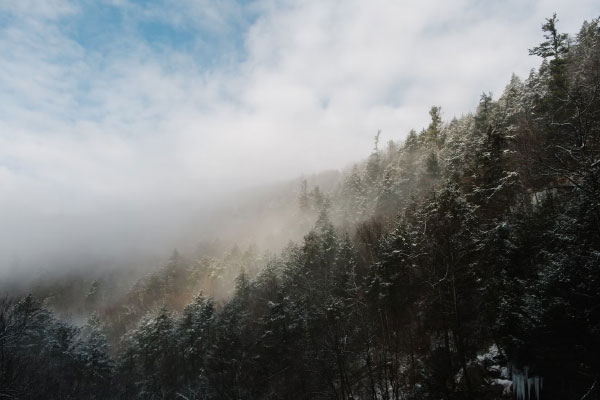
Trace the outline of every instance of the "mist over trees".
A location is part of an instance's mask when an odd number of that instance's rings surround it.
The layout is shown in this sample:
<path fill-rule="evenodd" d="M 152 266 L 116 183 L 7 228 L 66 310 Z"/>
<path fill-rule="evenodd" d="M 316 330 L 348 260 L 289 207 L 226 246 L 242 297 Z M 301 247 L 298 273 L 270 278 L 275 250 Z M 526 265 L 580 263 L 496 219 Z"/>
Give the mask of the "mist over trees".
<path fill-rule="evenodd" d="M 573 38 L 559 32 L 555 15 L 543 25 L 544 41 L 529 52 L 542 58 L 541 66 L 523 80 L 514 75 L 499 98 L 483 93 L 475 112 L 446 122 L 439 106 L 430 108 L 430 124 L 420 132 L 410 131 L 403 142 L 380 143 L 378 132 L 369 158 L 330 178 L 302 180 L 280 200 L 294 213 L 292 230 L 306 234 L 280 251 L 266 252 L 253 246 L 205 242 L 189 255 L 175 251 L 162 267 L 136 281 L 128 290 L 115 295 L 108 278 L 89 281 L 78 295 L 86 321 L 77 327 L 56 317 L 51 309 L 62 309 L 56 301 L 28 296 L 0 301 L 0 397 L 26 399 L 418 399 L 600 399 L 600 163 L 600 18 L 585 23 Z"/>

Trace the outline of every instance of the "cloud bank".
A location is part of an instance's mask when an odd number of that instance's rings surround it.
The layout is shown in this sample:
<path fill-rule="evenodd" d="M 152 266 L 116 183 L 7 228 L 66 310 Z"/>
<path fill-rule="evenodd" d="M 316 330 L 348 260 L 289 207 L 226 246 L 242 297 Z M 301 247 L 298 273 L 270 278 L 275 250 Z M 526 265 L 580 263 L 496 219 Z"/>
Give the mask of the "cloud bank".
<path fill-rule="evenodd" d="M 513 72 L 523 77 L 540 62 L 526 52 L 541 40 L 540 25 L 554 12 L 558 12 L 560 30 L 575 33 L 584 20 L 600 15 L 600 6 L 595 1 L 581 0 L 571 4 L 554 0 L 488 2 L 471 0 L 409 2 L 385 0 L 361 1 L 224 1 L 138 2 L 130 0 L 78 1 L 61 0 L 29 1 L 0 2 L 0 260 L 1 273 L 31 265 L 49 265 L 61 256 L 83 249 L 96 254 L 171 246 L 181 229 L 234 190 L 332 168 L 340 168 L 369 154 L 374 134 L 381 128 L 383 140 L 403 138 L 410 129 L 426 127 L 430 105 L 441 105 L 445 120 L 473 110 L 482 91 L 500 94 Z"/>

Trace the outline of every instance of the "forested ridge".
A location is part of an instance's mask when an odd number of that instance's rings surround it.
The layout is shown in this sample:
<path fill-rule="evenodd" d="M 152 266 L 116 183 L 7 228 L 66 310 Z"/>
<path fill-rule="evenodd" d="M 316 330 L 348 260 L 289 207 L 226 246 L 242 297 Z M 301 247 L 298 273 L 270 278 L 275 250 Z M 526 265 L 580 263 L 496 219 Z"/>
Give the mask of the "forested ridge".
<path fill-rule="evenodd" d="M 221 251 L 205 245 L 192 258 L 176 252 L 162 268 L 139 280 L 124 296 L 102 302 L 102 286 L 96 281 L 88 291 L 82 308 L 91 316 L 81 328 L 62 321 L 34 295 L 0 301 L 0 398 L 15 399 L 470 399 L 600 399 L 600 121 L 600 18 L 586 22 L 573 38 L 557 31 L 555 15 L 543 25 L 544 41 L 529 53 L 544 60 L 524 81 L 514 75 L 499 98 L 484 93 L 475 112 L 444 122 L 441 108 L 432 106 L 430 126 L 420 132 L 411 131 L 403 142 L 380 143 L 378 133 L 372 155 L 340 175 L 337 183 L 325 188 L 303 180 L 293 200 L 299 223 L 309 231 L 300 243 L 291 243 L 278 255 L 237 247 Z"/>

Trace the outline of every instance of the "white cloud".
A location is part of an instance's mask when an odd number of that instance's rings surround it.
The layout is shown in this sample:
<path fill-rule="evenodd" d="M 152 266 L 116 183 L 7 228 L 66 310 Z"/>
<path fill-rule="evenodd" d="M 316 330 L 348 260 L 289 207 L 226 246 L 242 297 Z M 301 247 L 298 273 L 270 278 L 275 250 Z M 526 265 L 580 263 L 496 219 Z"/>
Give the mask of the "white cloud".
<path fill-rule="evenodd" d="M 34 0 L 22 0 L 18 1 L 4 1 L 0 3 L 0 12 L 8 12 L 22 19 L 39 18 L 52 20 L 66 15 L 75 13 L 77 10 L 77 5 L 68 0 L 48 0 L 41 2 Z"/>
<path fill-rule="evenodd" d="M 338 168 L 369 154 L 375 132 L 383 128 L 383 140 L 403 138 L 409 129 L 426 126 L 430 105 L 441 105 L 446 119 L 473 110 L 481 92 L 493 91 L 498 96 L 514 71 L 523 76 L 540 61 L 527 56 L 527 49 L 540 42 L 543 19 L 558 11 L 562 31 L 576 32 L 584 18 L 596 17 L 600 8 L 594 1 L 581 0 L 575 5 L 555 0 L 488 2 L 467 0 L 414 2 L 381 0 L 274 2 L 265 0 L 243 7 L 234 2 L 185 1 L 165 10 L 121 0 L 112 3 L 123 9 L 128 21 L 161 21 L 177 27 L 188 27 L 196 21 L 220 38 L 236 34 L 230 21 L 248 22 L 247 12 L 260 14 L 243 37 L 243 45 L 224 46 L 224 51 L 245 47 L 245 55 L 222 58 L 219 69 L 197 60 L 200 55 L 166 47 L 154 48 L 126 29 L 119 40 L 108 44 L 109 52 L 83 46 L 60 23 L 66 18 L 85 18 L 84 8 L 65 0 L 42 2 L 7 2 L 0 5 L 0 11 L 19 21 L 2 28 L 0 47 L 0 206 L 4 211 L 0 221 L 29 226 L 37 220 L 50 220 L 38 235 L 12 235 L 6 227 L 0 234 L 0 269 L 16 255 L 59 232 L 64 245 L 84 231 L 107 230 L 119 238 L 123 224 L 129 224 L 128 235 L 146 217 L 179 221 L 170 210 L 183 201 L 200 202 L 225 190 L 282 179 L 329 168 Z M 71 216 L 71 225 L 57 229 L 56 216 Z M 132 209 L 137 210 L 137 218 L 127 219 Z M 106 222 L 107 214 L 123 218 Z"/>

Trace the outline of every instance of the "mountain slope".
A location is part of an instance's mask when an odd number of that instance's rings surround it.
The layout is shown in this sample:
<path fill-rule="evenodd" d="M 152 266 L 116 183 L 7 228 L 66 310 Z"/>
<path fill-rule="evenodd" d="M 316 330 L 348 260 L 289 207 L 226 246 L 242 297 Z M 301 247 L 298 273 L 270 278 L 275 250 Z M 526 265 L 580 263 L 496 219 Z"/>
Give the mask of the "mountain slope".
<path fill-rule="evenodd" d="M 567 399 L 598 399 L 600 339 L 600 86 L 600 20 L 587 21 L 571 43 L 553 29 L 554 17 L 544 27 L 548 40 L 530 51 L 544 58 L 540 68 L 523 81 L 514 76 L 498 100 L 484 94 L 475 113 L 444 123 L 438 107 L 431 108 L 431 124 L 419 133 L 411 132 L 403 143 L 392 142 L 381 150 L 378 141 L 371 156 L 321 187 L 311 182 L 299 182 L 294 194 L 282 202 L 294 212 L 292 232 L 307 231 L 301 240 L 275 253 L 263 254 L 250 248 L 219 250 L 205 246 L 189 257 L 175 253 L 162 269 L 139 281 L 124 297 L 101 309 L 81 331 L 59 321 L 31 297 L 0 306 L 1 394 L 34 398 L 43 395 L 59 398 L 113 398 L 360 399 L 487 399 L 516 398 Z M 28 366 L 61 367 L 51 378 Z M 230 296 L 216 297 L 236 275 Z M 113 344 L 110 358 L 107 343 Z"/>

